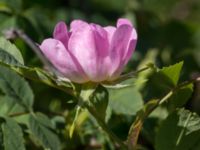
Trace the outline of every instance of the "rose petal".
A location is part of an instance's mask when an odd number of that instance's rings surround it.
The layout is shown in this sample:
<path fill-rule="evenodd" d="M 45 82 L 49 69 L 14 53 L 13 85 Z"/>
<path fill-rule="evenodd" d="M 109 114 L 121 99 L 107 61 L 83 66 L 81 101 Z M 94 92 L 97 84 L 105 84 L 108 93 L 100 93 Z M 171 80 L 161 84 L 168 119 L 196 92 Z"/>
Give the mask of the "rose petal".
<path fill-rule="evenodd" d="M 131 33 L 129 38 L 129 40 L 127 36 L 127 38 L 128 44 L 127 42 L 127 46 L 128 47 L 124 48 L 124 52 L 122 53 L 121 54 L 122 57 L 121 58 L 120 63 L 118 67 L 115 71 L 116 72 L 113 72 L 111 79 L 115 79 L 116 78 L 120 75 L 123 70 L 123 69 L 130 59 L 135 49 L 137 40 L 137 34 L 135 30 L 135 29 L 132 28 L 132 31 L 129 33 Z"/>
<path fill-rule="evenodd" d="M 45 39 L 40 46 L 40 48 L 45 55 L 56 68 L 68 78 L 72 81 L 80 83 L 87 82 L 88 80 L 85 76 L 84 72 L 81 69 L 76 61 L 74 61 L 73 56 L 67 51 L 65 47 L 59 40 L 51 39 Z"/>
<path fill-rule="evenodd" d="M 112 38 L 114 34 L 114 33 L 116 30 L 116 28 L 112 26 L 108 26 L 103 28 L 107 31 L 108 41 L 109 39 L 109 44 L 111 44 Z"/>
<path fill-rule="evenodd" d="M 67 49 L 68 41 L 69 37 L 66 24 L 64 22 L 61 22 L 57 23 L 57 24 L 54 29 L 53 35 L 54 39 L 56 39 L 62 42 Z"/>
<path fill-rule="evenodd" d="M 121 26 L 122 25 L 130 25 L 132 27 L 133 26 L 131 22 L 127 19 L 123 18 L 119 18 L 121 19 L 118 19 L 117 23 L 117 27 Z"/>
<path fill-rule="evenodd" d="M 128 50 L 127 50 L 122 59 L 123 66 L 124 64 L 125 66 L 131 57 L 135 49 L 137 41 L 137 34 L 135 29 L 133 29 L 132 32 L 129 42 Z"/>
<path fill-rule="evenodd" d="M 93 31 L 93 34 L 94 38 L 97 51 L 95 52 L 99 53 L 97 55 L 101 57 L 109 56 L 108 55 L 109 51 L 108 50 L 109 46 L 108 37 L 106 30 L 104 29 L 100 26 L 96 24 L 91 24 L 91 27 Z"/>
<path fill-rule="evenodd" d="M 93 31 L 94 39 L 96 47 L 97 63 L 97 68 L 96 77 L 95 81 L 102 81 L 107 79 L 109 74 L 108 74 L 110 67 L 109 69 L 110 64 L 109 57 L 109 42 L 107 33 L 105 29 L 100 26 L 95 24 L 91 24 L 92 29 Z"/>
<path fill-rule="evenodd" d="M 110 76 L 115 76 L 115 73 L 120 66 L 124 55 L 126 52 L 128 48 L 129 41 L 131 36 L 132 28 L 128 25 L 122 25 L 118 28 L 117 28 L 112 38 L 112 40 L 110 50 L 110 56 L 112 64 L 112 69 L 110 71 Z"/>
<path fill-rule="evenodd" d="M 73 32 L 78 31 L 76 30 L 81 30 L 86 27 L 87 28 L 88 27 L 88 23 L 84 21 L 80 20 L 75 20 L 71 22 L 70 27 L 70 31 Z"/>

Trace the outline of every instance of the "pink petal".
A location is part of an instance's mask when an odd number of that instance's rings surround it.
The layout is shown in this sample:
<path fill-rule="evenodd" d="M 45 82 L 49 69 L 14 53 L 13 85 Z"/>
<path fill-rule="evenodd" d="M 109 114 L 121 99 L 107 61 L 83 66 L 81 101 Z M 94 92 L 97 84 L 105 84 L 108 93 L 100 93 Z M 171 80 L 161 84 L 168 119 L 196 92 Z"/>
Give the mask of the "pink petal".
<path fill-rule="evenodd" d="M 93 34 L 94 38 L 97 51 L 98 55 L 98 56 L 103 57 L 108 56 L 109 50 L 108 52 L 109 45 L 108 36 L 106 31 L 100 26 L 96 24 L 92 24 L 90 25 L 93 31 Z"/>
<path fill-rule="evenodd" d="M 86 27 L 87 29 L 88 23 L 87 22 L 80 20 L 75 20 L 71 22 L 70 27 L 70 31 L 73 32 L 78 31 L 76 30 L 81 30 Z"/>
<path fill-rule="evenodd" d="M 123 70 L 123 69 L 130 59 L 135 49 L 137 40 L 137 34 L 134 28 L 132 28 L 130 32 L 130 34 L 129 39 L 127 35 L 127 43 L 124 43 L 124 45 L 127 44 L 127 47 L 124 47 L 124 50 L 122 54 L 121 52 L 121 58 L 120 63 L 118 67 L 113 73 L 111 76 L 111 79 L 115 79 L 116 78 L 120 75 Z"/>
<path fill-rule="evenodd" d="M 107 71 L 104 71 L 105 68 L 103 59 L 108 55 L 108 43 L 107 34 L 105 30 L 99 26 L 97 25 L 89 25 L 84 22 L 80 21 L 74 21 L 71 25 L 72 30 L 72 34 L 69 40 L 68 46 L 70 51 L 79 61 L 84 71 L 87 75 L 91 81 L 95 81 L 98 82 L 106 79 L 107 77 Z M 100 68 L 102 68 L 103 67 L 102 71 Z"/>
<path fill-rule="evenodd" d="M 113 76 L 119 67 L 120 67 L 121 63 L 122 60 L 124 56 L 127 51 L 130 38 L 131 37 L 132 27 L 131 27 L 128 25 L 122 25 L 118 28 L 117 28 L 112 38 L 110 50 L 110 56 L 112 64 L 112 69 L 110 71 L 110 76 Z"/>
<path fill-rule="evenodd" d="M 130 25 L 132 27 L 133 26 L 131 22 L 130 21 L 130 20 L 123 18 L 119 18 L 121 19 L 118 19 L 117 23 L 117 27 L 121 26 L 122 25 Z"/>
<path fill-rule="evenodd" d="M 61 22 L 57 23 L 57 24 L 54 29 L 53 35 L 54 39 L 56 39 L 62 42 L 67 49 L 68 41 L 69 37 L 66 24 L 64 22 Z"/>
<path fill-rule="evenodd" d="M 72 81 L 79 83 L 87 82 L 88 80 L 85 76 L 83 72 L 79 66 L 78 62 L 75 61 L 73 57 L 74 56 L 70 54 L 65 47 L 61 42 L 55 39 L 45 39 L 40 46 L 40 48 L 45 55 L 58 70 L 62 73 L 68 78 Z"/>
<path fill-rule="evenodd" d="M 120 75 L 124 68 L 126 64 L 127 64 L 131 57 L 135 49 L 136 44 L 136 40 L 131 40 L 128 47 L 128 52 L 126 56 L 125 54 L 126 58 L 121 61 L 121 63 L 117 69 L 112 75 L 110 79 L 111 80 L 112 80 L 116 78 Z"/>
<path fill-rule="evenodd" d="M 114 34 L 114 33 L 116 30 L 116 28 L 112 26 L 108 26 L 103 28 L 107 31 L 108 41 L 109 39 L 109 44 L 111 44 L 112 38 Z"/>
<path fill-rule="evenodd" d="M 126 65 L 131 57 L 136 47 L 137 39 L 137 34 L 134 28 L 132 31 L 131 37 L 129 41 L 129 44 L 128 49 L 124 56 L 123 55 L 122 61 L 123 65 Z"/>
<path fill-rule="evenodd" d="M 100 26 L 95 24 L 91 24 L 91 25 L 93 32 L 94 39 L 96 47 L 97 63 L 97 70 L 96 74 L 95 81 L 102 81 L 107 79 L 109 75 L 108 73 L 110 68 L 109 69 L 110 64 L 109 53 L 109 42 L 108 35 L 105 29 L 104 29 Z"/>

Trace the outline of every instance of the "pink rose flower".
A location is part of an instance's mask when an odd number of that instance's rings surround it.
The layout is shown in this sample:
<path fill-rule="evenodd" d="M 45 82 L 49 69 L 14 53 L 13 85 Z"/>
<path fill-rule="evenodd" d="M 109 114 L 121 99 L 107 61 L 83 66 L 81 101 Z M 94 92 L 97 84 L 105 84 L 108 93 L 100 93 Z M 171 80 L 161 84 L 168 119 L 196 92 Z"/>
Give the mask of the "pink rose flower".
<path fill-rule="evenodd" d="M 64 22 L 59 22 L 54 29 L 53 38 L 49 38 L 44 40 L 40 46 L 40 48 L 44 54 L 49 60 L 65 77 L 74 82 L 78 83 L 82 83 L 90 81 L 94 82 L 109 81 L 116 79 L 121 73 L 125 65 L 126 65 L 135 49 L 137 38 L 137 34 L 135 29 L 130 21 L 126 19 L 118 19 L 116 27 L 112 26 L 100 27 L 102 26 L 92 23 L 90 24 L 81 20 L 75 20 L 71 22 L 69 32 L 66 25 Z"/>

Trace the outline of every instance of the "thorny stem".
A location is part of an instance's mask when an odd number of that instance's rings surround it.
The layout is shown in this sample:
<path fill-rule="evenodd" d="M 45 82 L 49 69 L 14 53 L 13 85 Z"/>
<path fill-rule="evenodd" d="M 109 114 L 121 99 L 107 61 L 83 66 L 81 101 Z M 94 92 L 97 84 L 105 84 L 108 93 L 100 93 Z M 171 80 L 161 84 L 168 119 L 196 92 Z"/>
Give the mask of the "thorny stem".
<path fill-rule="evenodd" d="M 147 107 L 147 106 L 152 104 L 148 103 L 147 103 L 142 110 L 138 111 L 143 113 L 141 114 L 137 114 L 137 116 L 135 120 L 132 124 L 130 128 L 129 134 L 127 139 L 128 149 L 129 150 L 135 150 L 137 147 L 137 143 L 140 131 L 141 131 L 144 120 L 160 105 L 167 101 L 169 98 L 179 90 L 184 87 L 188 85 L 196 82 L 200 82 L 200 77 L 197 77 L 199 78 L 189 80 L 182 83 L 181 83 L 171 90 L 162 98 L 156 101 L 150 108 L 146 110 L 145 107 Z"/>

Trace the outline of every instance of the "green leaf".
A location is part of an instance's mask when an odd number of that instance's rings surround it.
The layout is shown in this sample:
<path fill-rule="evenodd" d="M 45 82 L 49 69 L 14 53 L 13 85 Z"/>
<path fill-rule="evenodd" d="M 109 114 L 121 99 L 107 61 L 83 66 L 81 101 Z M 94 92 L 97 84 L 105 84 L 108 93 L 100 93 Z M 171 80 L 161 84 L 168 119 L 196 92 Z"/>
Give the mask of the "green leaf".
<path fill-rule="evenodd" d="M 32 110 L 33 102 L 33 93 L 28 83 L 21 77 L 12 71 L 7 68 L 0 66 L 0 88 L 5 95 L 13 99 L 13 101 L 17 103 L 25 108 L 30 111 Z"/>
<path fill-rule="evenodd" d="M 95 90 L 93 94 L 92 94 L 90 98 L 90 103 L 91 101 L 92 105 L 91 107 L 94 107 L 99 115 L 100 118 L 101 116 L 101 119 L 105 120 L 107 107 L 108 105 L 109 94 L 107 90 L 103 86 L 99 85 L 98 86 Z"/>
<path fill-rule="evenodd" d="M 169 83 L 169 87 L 170 85 L 172 86 L 176 86 L 178 82 L 180 74 L 183 64 L 183 62 L 178 62 L 180 63 L 177 63 L 173 65 L 167 67 L 163 67 L 161 70 L 160 69 L 158 73 L 162 76 L 162 75 L 166 77 L 164 78 L 168 78 Z"/>
<path fill-rule="evenodd" d="M 14 120 L 9 118 L 5 118 L 5 122 L 1 124 L 3 136 L 3 144 L 4 150 L 25 150 L 23 135 L 22 131 L 20 127 Z"/>
<path fill-rule="evenodd" d="M 21 65 L 12 55 L 5 51 L 0 48 L 0 61 L 6 63 L 6 64 L 15 65 Z"/>
<path fill-rule="evenodd" d="M 11 114 L 21 112 L 25 112 L 26 110 L 25 108 L 18 103 L 17 104 L 16 100 L 11 97 L 7 96 L 4 96 L 0 97 L 0 115 L 2 116 Z"/>
<path fill-rule="evenodd" d="M 36 112 L 37 120 L 41 125 L 42 125 L 48 128 L 53 129 L 54 129 L 53 125 L 51 121 L 47 116 L 42 113 L 38 112 L 37 114 Z"/>
<path fill-rule="evenodd" d="M 0 48 L 1 52 L 2 50 L 8 53 L 15 58 L 15 60 L 22 64 L 24 64 L 23 58 L 20 52 L 16 46 L 4 38 L 2 37 L 0 37 Z"/>
<path fill-rule="evenodd" d="M 179 78 L 180 74 L 183 64 L 183 62 L 179 62 L 179 63 L 166 67 L 164 67 L 151 75 L 151 77 L 149 77 L 149 81 L 147 82 L 147 86 L 145 90 L 143 91 L 147 93 L 145 99 L 154 99 L 156 97 L 161 97 L 165 95 L 168 92 L 173 89 L 177 85 Z"/>
<path fill-rule="evenodd" d="M 187 110 L 181 109 L 179 109 L 170 115 L 168 117 L 166 120 L 164 120 L 159 129 L 156 138 L 156 150 L 199 150 L 200 148 L 199 139 L 200 141 L 200 118 L 198 115 Z"/>
<path fill-rule="evenodd" d="M 174 94 L 168 101 L 167 106 L 169 110 L 173 110 L 178 107 L 180 108 L 181 107 L 185 104 L 186 104 L 186 103 L 192 94 L 193 90 L 193 85 L 192 83 L 190 84 L 186 86 L 185 86 L 174 93 Z"/>
<path fill-rule="evenodd" d="M 29 122 L 29 127 L 31 132 L 40 142 L 42 146 L 46 149 L 56 150 L 60 150 L 61 149 L 60 144 L 59 138 L 58 137 L 52 130 L 52 129 L 47 126 L 45 122 L 45 125 L 44 122 L 41 122 L 41 115 L 33 114 L 35 115 L 30 115 Z"/>
<path fill-rule="evenodd" d="M 110 99 L 109 101 L 109 105 L 114 111 L 115 112 L 119 114 L 122 114 L 135 115 L 137 111 L 141 109 L 143 106 L 143 102 L 142 97 L 138 90 L 133 87 L 135 86 L 130 86 L 132 87 L 129 87 L 121 89 L 117 89 L 109 90 Z"/>

